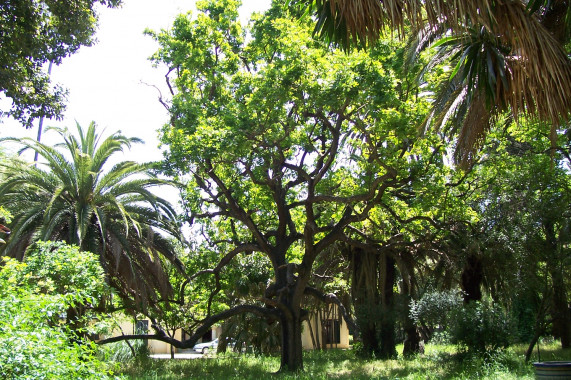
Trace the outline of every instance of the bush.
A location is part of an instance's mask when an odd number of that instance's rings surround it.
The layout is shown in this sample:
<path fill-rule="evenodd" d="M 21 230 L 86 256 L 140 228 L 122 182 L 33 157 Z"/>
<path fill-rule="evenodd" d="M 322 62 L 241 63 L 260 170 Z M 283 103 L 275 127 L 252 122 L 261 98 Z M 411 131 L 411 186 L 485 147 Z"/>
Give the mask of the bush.
<path fill-rule="evenodd" d="M 455 290 L 450 290 L 446 291 L 432 291 L 426 292 L 418 301 L 412 300 L 410 306 L 410 317 L 417 323 L 429 329 L 425 332 L 429 338 L 436 343 L 448 343 L 449 333 L 446 328 L 450 323 L 451 317 L 456 311 L 462 307 L 462 297 L 460 292 Z"/>
<path fill-rule="evenodd" d="M 93 273 L 81 272 L 88 267 L 94 268 L 93 259 L 97 264 L 97 258 L 89 253 L 80 252 L 76 247 L 65 246 L 58 243 L 45 243 L 36 251 L 32 251 L 28 257 L 30 265 L 5 258 L 0 268 L 0 346 L 0 378 L 5 379 L 109 379 L 111 375 L 105 364 L 97 359 L 94 355 L 98 348 L 91 342 L 78 343 L 76 334 L 69 330 L 65 320 L 66 312 L 70 307 L 86 300 L 92 299 L 94 289 L 98 289 L 97 281 L 103 282 L 102 278 L 83 279 Z M 69 273 L 58 276 L 56 268 L 60 267 L 69 269 Z M 90 284 L 96 287 L 91 289 L 78 289 L 73 287 Z M 65 255 L 76 255 L 81 257 L 69 257 L 65 261 Z M 80 266 L 79 262 L 85 262 L 88 266 Z M 46 268 L 54 269 L 43 274 Z"/>
<path fill-rule="evenodd" d="M 104 361 L 108 362 L 123 363 L 128 362 L 133 360 L 138 361 L 144 361 L 148 359 L 150 354 L 149 348 L 147 342 L 144 340 L 134 340 L 130 342 L 125 341 L 107 344 L 102 348 L 102 357 Z"/>
<path fill-rule="evenodd" d="M 507 314 L 501 307 L 481 302 L 474 301 L 454 312 L 451 322 L 450 331 L 451 342 L 462 348 L 474 353 L 484 353 L 488 351 L 495 351 L 499 349 L 508 347 L 511 342 L 514 335 L 513 323 Z"/>

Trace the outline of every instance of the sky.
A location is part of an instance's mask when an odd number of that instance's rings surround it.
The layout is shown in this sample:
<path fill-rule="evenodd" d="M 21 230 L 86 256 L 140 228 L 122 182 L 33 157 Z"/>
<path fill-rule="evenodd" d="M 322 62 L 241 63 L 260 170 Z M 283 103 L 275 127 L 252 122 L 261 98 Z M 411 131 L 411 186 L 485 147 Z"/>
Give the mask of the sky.
<path fill-rule="evenodd" d="M 191 10 L 195 13 L 195 0 L 124 0 L 122 7 L 118 9 L 98 8 L 99 18 L 99 26 L 96 36 L 97 41 L 92 47 L 82 47 L 76 54 L 64 59 L 61 65 L 52 67 L 52 80 L 69 90 L 67 108 L 62 121 L 44 120 L 44 127 L 53 126 L 75 128 L 76 121 L 84 127 L 92 121 L 105 130 L 104 135 L 120 130 L 125 136 L 142 138 L 146 143 L 135 146 L 122 158 L 142 162 L 162 159 L 162 154 L 158 147 L 157 130 L 169 120 L 166 110 L 158 101 L 159 89 L 166 98 L 168 92 L 164 76 L 167 71 L 166 67 L 154 67 L 148 59 L 159 47 L 151 37 L 143 35 L 143 31 L 147 28 L 157 31 L 169 28 L 177 15 Z M 9 119 L 2 119 L 0 126 L 0 137 L 9 136 L 36 138 L 38 121 L 31 130 L 26 130 L 18 123 Z M 243 0 L 244 4 L 240 11 L 242 23 L 246 22 L 253 11 L 263 11 L 269 7 L 270 0 Z M 42 142 L 51 143 L 53 134 L 46 133 L 42 137 Z"/>

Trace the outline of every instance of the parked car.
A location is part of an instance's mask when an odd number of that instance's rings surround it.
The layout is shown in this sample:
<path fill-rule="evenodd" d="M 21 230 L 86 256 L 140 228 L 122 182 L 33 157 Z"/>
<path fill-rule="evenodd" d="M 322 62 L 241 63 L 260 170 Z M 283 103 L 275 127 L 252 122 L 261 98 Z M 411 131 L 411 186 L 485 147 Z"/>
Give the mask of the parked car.
<path fill-rule="evenodd" d="M 214 350 L 217 348 L 218 342 L 218 338 L 210 342 L 207 342 L 196 344 L 193 348 L 194 351 L 204 354 L 208 353 L 210 350 Z"/>

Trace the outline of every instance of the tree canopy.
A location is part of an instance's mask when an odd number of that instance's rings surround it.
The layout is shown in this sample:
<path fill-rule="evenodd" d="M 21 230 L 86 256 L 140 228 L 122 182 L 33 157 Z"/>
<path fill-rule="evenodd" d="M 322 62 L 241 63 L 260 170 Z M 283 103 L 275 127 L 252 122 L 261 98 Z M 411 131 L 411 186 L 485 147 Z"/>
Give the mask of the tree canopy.
<path fill-rule="evenodd" d="M 315 289 L 313 271 L 317 258 L 331 253 L 336 243 L 348 239 L 347 229 L 351 224 L 366 220 L 375 208 L 391 198 L 402 196 L 411 182 L 429 173 L 425 166 L 442 161 L 438 150 L 415 140 L 416 126 L 427 107 L 422 102 L 412 103 L 412 93 L 406 90 L 406 80 L 396 75 L 401 56 L 390 42 L 382 43 L 371 53 L 334 50 L 311 38 L 311 27 L 292 18 L 287 8 L 278 2 L 263 16 L 258 16 L 247 31 L 236 21 L 238 1 L 199 2 L 200 13 L 194 19 L 189 16 L 178 16 L 171 30 L 153 34 L 162 46 L 154 59 L 168 65 L 173 91 L 171 123 L 163 129 L 163 142 L 168 145 L 167 171 L 188 183 L 184 198 L 188 219 L 202 235 L 202 252 L 211 252 L 218 256 L 218 265 L 191 275 L 191 280 L 207 274 L 215 277 L 209 303 L 221 290 L 225 268 L 234 259 L 256 253 L 265 258 L 273 279 L 251 299 L 258 302 L 237 305 L 217 314 L 208 312 L 203 324 L 187 342 L 165 339 L 181 348 L 191 345 L 212 323 L 242 312 L 253 312 L 270 320 L 279 320 L 282 331 L 282 369 L 296 370 L 301 367 L 301 321 L 307 316 L 302 304 L 306 295 L 330 302 L 340 302 L 334 295 L 326 296 Z"/>
<path fill-rule="evenodd" d="M 170 29 L 149 33 L 161 46 L 151 59 L 159 66 L 166 65 L 170 99 L 161 101 L 171 117 L 160 133 L 165 149 L 165 162 L 138 164 L 126 160 L 107 167 L 115 156 L 140 140 L 116 133 L 102 139 L 93 123 L 87 129 L 77 126 L 77 135 L 55 127 L 62 142 L 52 147 L 27 139 L 1 139 L 38 152 L 42 158 L 33 165 L 11 157 L 0 162 L 0 212 L 13 232 L 0 247 L 1 252 L 25 260 L 27 271 L 8 259 L 5 268 L 18 272 L 18 281 L 38 279 L 44 287 L 67 295 L 69 289 L 80 297 L 78 309 L 94 301 L 90 291 L 99 286 L 74 271 L 83 266 L 83 250 L 96 253 L 111 285 L 118 289 L 126 307 L 148 317 L 154 332 L 103 338 L 101 344 L 132 339 L 157 339 L 178 348 L 190 348 L 216 324 L 223 323 L 221 350 L 228 335 L 260 352 L 281 349 L 281 371 L 303 369 L 302 323 L 313 318 L 323 304 L 343 317 L 365 357 L 395 358 L 398 339 L 403 342 L 403 356 L 422 352 L 421 340 L 429 341 L 444 331 L 460 349 L 481 353 L 506 346 L 516 339 L 534 343 L 547 331 L 567 347 L 571 342 L 571 315 L 568 310 L 571 247 L 570 198 L 571 133 L 568 126 L 567 82 L 569 71 L 561 16 L 568 2 L 464 1 L 442 2 L 312 1 L 318 24 L 302 15 L 295 1 L 274 1 L 270 9 L 244 27 L 238 20 L 239 0 L 205 0 L 197 3 L 198 13 L 178 16 Z M 178 217 L 170 203 L 150 190 L 156 186 L 180 184 L 183 211 Z M 77 245 L 78 255 L 64 264 L 59 261 L 61 254 L 75 255 L 76 248 L 65 249 L 60 243 L 36 244 L 37 239 L 54 239 Z M 181 219 L 190 224 L 191 243 L 177 241 Z M 72 329 L 82 329 L 74 307 L 67 307 L 67 321 Z M 404 35 L 416 35 L 407 42 L 381 33 L 395 28 Z M 550 63 L 544 77 L 537 76 L 537 60 Z M 312 36 L 317 31 L 340 43 L 341 48 Z M 77 292 L 66 284 L 77 280 L 89 292 Z M 438 133 L 425 133 L 428 125 L 439 125 Z M 320 347 L 319 337 L 311 332 L 314 347 Z M 455 168 L 453 159 L 467 165 Z"/>
<path fill-rule="evenodd" d="M 555 145 L 557 127 L 563 122 L 568 121 L 571 114 L 571 86 L 571 65 L 564 46 L 569 40 L 568 3 L 564 1 L 471 1 L 428 1 L 322 0 L 300 1 L 292 1 L 307 8 L 317 18 L 315 33 L 346 48 L 373 45 L 383 33 L 397 29 L 403 37 L 418 36 L 412 50 L 417 52 L 433 44 L 438 47 L 439 61 L 445 60 L 451 66 L 435 103 L 435 113 L 446 121 L 451 115 L 460 114 L 452 128 L 459 140 L 456 154 L 458 162 L 467 166 L 474 162 L 475 156 L 491 126 L 503 112 L 510 112 L 516 120 L 520 115 L 532 116 L 549 123 L 552 143 Z"/>
<path fill-rule="evenodd" d="M 49 118 L 62 116 L 66 91 L 59 85 L 53 86 L 43 66 L 48 63 L 59 64 L 62 59 L 75 52 L 82 46 L 92 45 L 97 23 L 97 17 L 95 6 L 99 4 L 114 7 L 121 5 L 121 0 L 79 0 L 59 1 L 3 0 L 0 5 L 0 92 L 12 101 L 11 109 L 7 110 L 0 110 L 0 116 L 8 115 L 21 122 L 24 126 L 29 127 L 34 119 L 44 116 Z"/>

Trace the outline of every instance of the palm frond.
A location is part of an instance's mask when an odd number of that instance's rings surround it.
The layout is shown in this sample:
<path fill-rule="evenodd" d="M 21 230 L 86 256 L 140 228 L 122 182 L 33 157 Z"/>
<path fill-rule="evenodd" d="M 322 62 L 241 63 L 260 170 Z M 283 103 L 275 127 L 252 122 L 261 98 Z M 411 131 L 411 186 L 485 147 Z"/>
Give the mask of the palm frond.
<path fill-rule="evenodd" d="M 483 141 L 493 122 L 492 114 L 486 106 L 485 98 L 480 94 L 475 97 L 471 102 L 470 107 L 465 117 L 457 139 L 457 143 L 454 155 L 455 162 L 464 168 L 470 168 L 476 159 L 476 155 Z"/>
<path fill-rule="evenodd" d="M 429 42 L 433 30 L 447 30 L 451 39 L 479 31 L 481 37 L 470 40 L 456 62 L 456 73 L 462 75 L 468 90 L 468 100 L 473 96 L 472 92 L 483 91 L 487 98 L 486 103 L 491 115 L 504 110 L 509 111 L 515 119 L 522 114 L 551 123 L 551 136 L 555 136 L 555 127 L 571 119 L 571 63 L 562 45 L 571 35 L 571 7 L 568 2 L 540 0 L 527 1 L 487 0 L 437 0 L 424 2 L 400 0 L 313 0 L 309 9 L 317 16 L 315 33 L 348 49 L 351 45 L 360 47 L 370 45 L 378 39 L 385 28 L 396 29 L 402 32 L 407 22 L 416 30 L 428 31 L 416 41 L 413 55 Z M 477 107 L 470 115 L 479 115 L 481 110 Z"/>
<path fill-rule="evenodd" d="M 153 229 L 159 229 L 173 237 L 179 238 L 180 234 L 176 220 L 176 213 L 168 201 L 152 193 L 149 189 L 161 185 L 168 185 L 169 181 L 157 178 L 152 172 L 153 164 L 139 164 L 127 161 L 115 165 L 108 171 L 105 167 L 112 155 L 140 141 L 136 138 L 128 138 L 117 132 L 104 140 L 97 133 L 93 123 L 85 130 L 77 125 L 78 137 L 73 135 L 66 129 L 55 129 L 63 142 L 53 147 L 28 139 L 3 138 L 0 142 L 15 142 L 37 151 L 45 159 L 45 164 L 37 167 L 17 160 L 0 163 L 0 171 L 7 179 L 0 184 L 0 203 L 6 206 L 13 214 L 11 238 L 0 249 L 5 254 L 23 258 L 26 247 L 37 239 L 55 239 L 77 244 L 83 249 L 99 254 L 110 283 L 116 286 L 124 299 L 143 308 L 151 301 L 168 296 L 172 290 L 160 256 L 176 264 L 177 260 L 173 245 L 166 244 Z"/>

